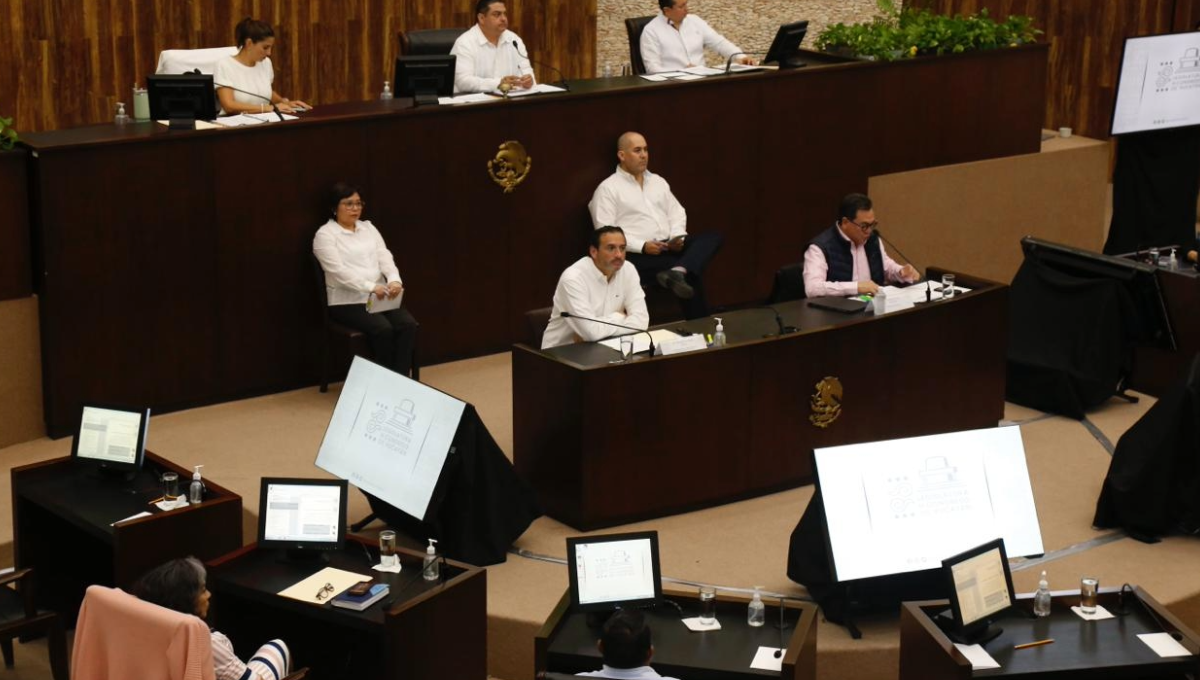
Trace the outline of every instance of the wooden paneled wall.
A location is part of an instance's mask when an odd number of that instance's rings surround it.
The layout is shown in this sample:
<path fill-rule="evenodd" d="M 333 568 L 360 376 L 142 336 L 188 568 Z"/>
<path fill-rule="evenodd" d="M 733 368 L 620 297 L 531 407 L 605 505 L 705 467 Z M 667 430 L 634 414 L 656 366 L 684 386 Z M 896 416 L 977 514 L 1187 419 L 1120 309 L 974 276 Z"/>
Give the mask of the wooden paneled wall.
<path fill-rule="evenodd" d="M 277 38 L 275 50 L 276 90 L 285 96 L 300 97 L 313 104 L 374 98 L 391 77 L 400 31 L 470 25 L 474 22 L 474 0 L 0 0 L 0 115 L 12 116 L 19 132 L 56 129 L 111 120 L 117 101 L 129 101 L 132 85 L 154 71 L 160 50 L 233 45 L 234 25 L 246 15 L 266 21 L 273 25 Z M 510 26 L 526 42 L 535 60 L 557 66 L 569 77 L 582 77 L 595 73 L 596 0 L 509 0 Z M 537 68 L 539 79 L 557 79 L 550 69 Z"/>
<path fill-rule="evenodd" d="M 1046 128 L 1072 127 L 1076 133 L 1097 138 L 1107 138 L 1124 39 L 1133 36 L 1193 30 L 1200 19 L 1200 0 L 905 0 L 905 6 L 925 7 L 942 14 L 970 14 L 985 8 L 993 18 L 1000 19 L 1013 13 L 1034 16 L 1036 27 L 1045 32 L 1041 39 L 1050 43 L 1045 124 Z"/>

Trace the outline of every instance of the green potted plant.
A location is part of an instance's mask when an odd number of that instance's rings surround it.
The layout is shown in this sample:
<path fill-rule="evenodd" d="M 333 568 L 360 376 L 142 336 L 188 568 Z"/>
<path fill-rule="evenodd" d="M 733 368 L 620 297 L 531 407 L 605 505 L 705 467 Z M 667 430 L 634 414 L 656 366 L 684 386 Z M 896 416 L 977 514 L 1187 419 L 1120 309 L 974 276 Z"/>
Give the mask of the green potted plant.
<path fill-rule="evenodd" d="M 0 117 L 0 152 L 11 150 L 19 140 L 16 130 L 11 127 L 12 119 Z"/>
<path fill-rule="evenodd" d="M 947 16 L 935 14 L 926 9 L 899 9 L 894 0 L 876 0 L 880 12 L 869 21 L 855 24 L 834 24 L 827 27 L 818 35 L 816 42 L 818 48 L 832 53 L 872 60 L 887 61 L 918 56 L 952 54 L 1014 46 L 1034 42 L 1041 31 L 1034 28 L 1032 16 L 1012 15 L 999 23 L 990 18 L 986 9 L 969 16 Z"/>

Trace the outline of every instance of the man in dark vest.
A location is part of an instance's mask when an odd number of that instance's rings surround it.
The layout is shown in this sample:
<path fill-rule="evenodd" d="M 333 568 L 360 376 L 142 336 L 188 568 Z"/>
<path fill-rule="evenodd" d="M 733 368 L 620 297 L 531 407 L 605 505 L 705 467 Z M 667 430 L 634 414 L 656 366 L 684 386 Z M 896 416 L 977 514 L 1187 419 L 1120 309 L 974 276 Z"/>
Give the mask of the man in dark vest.
<path fill-rule="evenodd" d="M 878 225 L 870 198 L 862 194 L 853 193 L 844 197 L 841 202 L 838 222 L 820 234 L 811 241 L 804 255 L 804 273 L 805 293 L 808 298 L 865 294 L 875 294 L 884 284 L 917 282 L 921 275 L 909 264 L 901 266 L 887 255 L 882 242 L 875 230 Z"/>

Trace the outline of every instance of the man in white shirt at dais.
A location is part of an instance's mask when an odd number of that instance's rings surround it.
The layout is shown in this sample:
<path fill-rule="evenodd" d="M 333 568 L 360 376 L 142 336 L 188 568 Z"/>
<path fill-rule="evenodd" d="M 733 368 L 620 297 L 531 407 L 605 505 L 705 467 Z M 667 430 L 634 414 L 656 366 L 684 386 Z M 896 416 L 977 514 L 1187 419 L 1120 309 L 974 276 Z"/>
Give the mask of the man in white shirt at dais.
<path fill-rule="evenodd" d="M 717 32 L 699 16 L 689 15 L 688 0 L 658 0 L 662 13 L 645 26 L 640 39 L 641 55 L 647 74 L 681 70 L 689 67 L 705 65 L 704 48 L 710 48 L 726 59 L 742 52 L 740 48 Z M 734 63 L 753 64 L 754 60 L 747 55 L 741 54 Z"/>
<path fill-rule="evenodd" d="M 543 335 L 542 348 L 546 349 L 581 341 L 590 342 L 633 332 L 618 327 L 577 318 L 562 318 L 563 312 L 642 330 L 648 328 L 649 316 L 636 268 L 625 260 L 626 239 L 620 227 L 605 226 L 590 233 L 589 254 L 568 267 L 561 275 L 554 295 L 550 321 Z"/>
<path fill-rule="evenodd" d="M 515 89 L 529 89 L 535 85 L 533 70 L 528 57 L 527 47 L 514 32 L 508 30 L 508 17 L 505 3 L 501 0 L 478 0 L 476 7 L 477 24 L 460 36 L 451 49 L 451 54 L 457 57 L 455 70 L 454 93 L 479 93 L 496 91 L 503 83 Z"/>

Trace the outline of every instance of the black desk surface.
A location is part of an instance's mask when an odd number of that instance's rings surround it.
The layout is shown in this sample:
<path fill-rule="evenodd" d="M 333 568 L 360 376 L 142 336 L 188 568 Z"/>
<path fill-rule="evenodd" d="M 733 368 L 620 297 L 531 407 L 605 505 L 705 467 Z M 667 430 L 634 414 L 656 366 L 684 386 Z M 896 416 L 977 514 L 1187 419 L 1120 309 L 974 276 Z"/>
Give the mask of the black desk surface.
<path fill-rule="evenodd" d="M 389 610 L 398 605 L 430 595 L 442 589 L 442 584 L 437 581 L 425 581 L 422 577 L 421 560 L 402 553 L 403 570 L 397 574 L 373 571 L 370 567 L 378 562 L 378 550 L 349 539 L 342 550 L 328 552 L 329 563 L 284 562 L 281 551 L 257 548 L 246 549 L 235 559 L 217 561 L 216 565 L 210 567 L 209 578 L 214 591 L 236 594 L 247 599 L 268 602 L 284 612 L 334 621 L 341 626 L 377 632 L 383 628 Z M 334 607 L 328 603 L 317 605 L 279 596 L 279 592 L 325 568 L 330 567 L 372 576 L 378 581 L 389 583 L 390 593 L 380 602 L 361 612 Z M 448 581 L 468 571 L 450 562 L 442 567 L 444 580 Z"/>
<path fill-rule="evenodd" d="M 734 677 L 779 677 L 779 671 L 768 671 L 749 668 L 759 646 L 777 648 L 781 645 L 778 625 L 779 609 L 767 600 L 766 625 L 756 629 L 746 624 L 747 606 L 745 602 L 718 601 L 717 618 L 723 627 L 719 631 L 691 632 L 680 620 L 678 612 L 667 605 L 643 610 L 652 631 L 655 652 L 651 664 L 660 674 L 688 680 L 728 679 Z M 548 649 L 548 670 L 563 673 L 574 673 L 599 670 L 603 663 L 596 644 L 601 629 L 588 627 L 586 614 L 567 613 Z M 785 611 L 787 628 L 783 631 L 785 647 L 789 642 L 802 611 L 789 608 Z M 684 618 L 699 616 L 698 603 L 693 599 L 676 599 L 682 605 Z"/>

